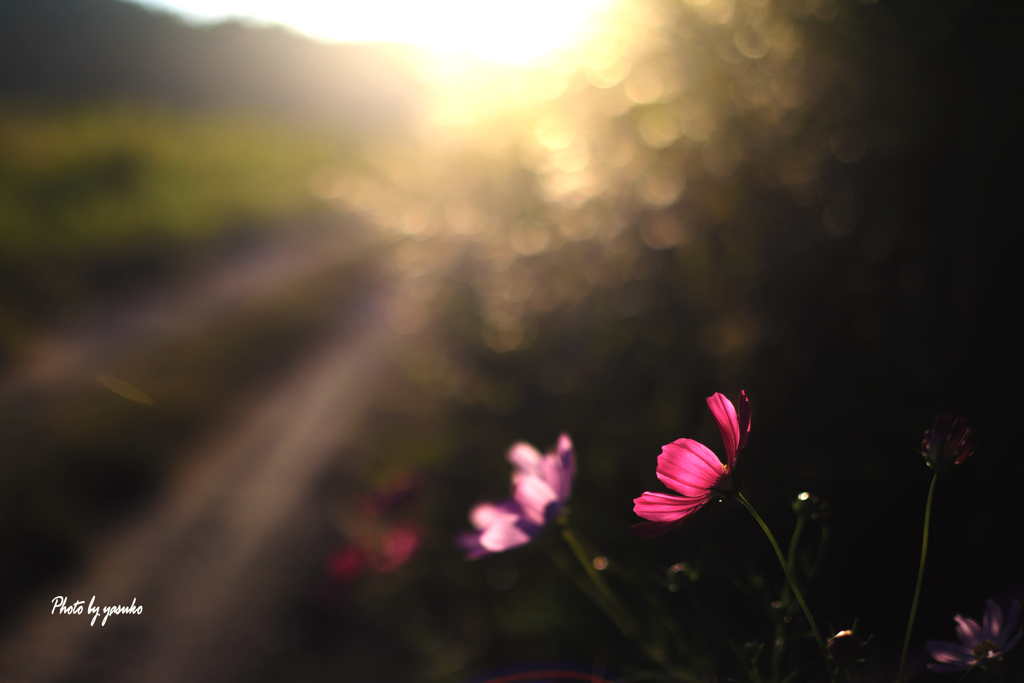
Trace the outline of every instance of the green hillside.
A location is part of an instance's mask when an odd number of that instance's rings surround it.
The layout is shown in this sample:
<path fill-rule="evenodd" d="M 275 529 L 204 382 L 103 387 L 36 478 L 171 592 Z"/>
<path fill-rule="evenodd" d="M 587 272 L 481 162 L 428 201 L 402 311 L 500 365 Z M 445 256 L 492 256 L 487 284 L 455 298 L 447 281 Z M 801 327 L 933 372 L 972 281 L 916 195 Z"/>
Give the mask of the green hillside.
<path fill-rule="evenodd" d="M 0 4 L 0 101 L 30 101 L 40 103 L 96 102 L 114 100 L 153 103 L 177 109 L 246 111 L 368 134 L 392 131 L 410 122 L 423 90 L 409 67 L 417 53 L 408 48 L 383 45 L 333 45 L 316 42 L 278 28 L 252 29 L 233 22 L 200 29 L 186 24 L 175 17 L 116 0 L 6 0 Z"/>
<path fill-rule="evenodd" d="M 0 291 L 5 292 L 0 309 L 0 359 L 11 350 L 28 327 L 94 295 L 101 272 L 138 269 L 153 273 L 172 268 L 184 255 L 212 242 L 227 231 L 262 229 L 284 219 L 323 210 L 310 190 L 310 175 L 322 168 L 342 168 L 352 157 L 351 145 L 342 137 L 266 119 L 218 114 L 182 114 L 150 107 L 100 105 L 59 112 L 8 108 L 0 113 Z"/>
<path fill-rule="evenodd" d="M 359 148 L 407 131 L 423 91 L 411 68 L 413 53 L 393 46 L 324 45 L 278 28 L 252 29 L 233 22 L 205 28 L 190 26 L 173 16 L 116 0 L 6 0 L 0 8 L 0 367 L 38 326 L 105 297 L 128 280 L 136 284 L 169 274 L 228 233 L 261 231 L 325 209 L 310 192 L 310 177 L 319 169 L 343 170 Z"/>

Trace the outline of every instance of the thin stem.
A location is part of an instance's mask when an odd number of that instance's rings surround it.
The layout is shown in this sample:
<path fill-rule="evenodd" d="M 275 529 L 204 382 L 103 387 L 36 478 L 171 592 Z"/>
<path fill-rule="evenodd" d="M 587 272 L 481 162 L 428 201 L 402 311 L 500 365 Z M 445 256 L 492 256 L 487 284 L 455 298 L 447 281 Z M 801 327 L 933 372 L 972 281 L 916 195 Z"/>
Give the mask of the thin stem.
<path fill-rule="evenodd" d="M 823 564 L 824 559 L 830 536 L 830 528 L 828 524 L 820 521 L 820 538 L 818 548 L 814 562 L 807 574 L 807 580 L 811 581 L 815 579 Z"/>
<path fill-rule="evenodd" d="M 730 638 L 723 627 L 721 623 L 701 602 L 693 593 L 693 589 L 688 584 L 684 584 L 684 592 L 687 598 L 700 614 L 727 646 L 740 663 L 746 668 L 748 675 L 752 675 L 749 667 L 742 651 Z"/>
<path fill-rule="evenodd" d="M 924 528 L 920 561 L 916 584 L 907 628 L 903 645 L 897 679 L 898 683 L 902 683 L 909 646 L 919 600 L 927 554 L 929 535 L 931 508 L 938 474 L 933 475 L 926 500 Z"/>
<path fill-rule="evenodd" d="M 793 593 L 802 609 L 823 656 L 831 680 L 835 682 L 835 676 L 830 663 L 827 649 L 812 615 L 796 582 L 790 567 L 777 542 L 767 525 L 741 493 L 736 493 L 736 498 L 752 515 L 767 536 L 782 566 Z"/>
<path fill-rule="evenodd" d="M 785 620 L 783 619 L 776 625 L 776 636 L 773 648 L 772 666 L 773 670 L 773 680 L 777 682 L 779 678 L 779 667 L 784 650 L 785 638 Z M 793 572 L 795 570 L 795 561 L 800 539 L 806 523 L 806 517 L 801 513 L 797 518 L 797 522 L 792 535 L 787 556 L 787 562 Z M 779 606 L 788 613 L 790 592 L 790 588 L 788 582 L 783 588 Z"/>
<path fill-rule="evenodd" d="M 675 642 L 677 650 L 686 657 L 691 657 L 689 644 L 683 634 L 678 622 L 669 614 L 665 608 L 664 602 L 654 595 L 641 580 L 619 563 L 610 561 L 607 570 L 623 579 L 639 592 L 650 607 L 660 617 L 662 625 Z"/>
<path fill-rule="evenodd" d="M 581 588 L 590 596 L 616 625 L 624 636 L 661 667 L 680 680 L 692 683 L 697 680 L 687 672 L 677 670 L 666 662 L 663 653 L 658 652 L 643 641 L 635 624 L 626 608 L 600 575 L 594 566 L 593 559 L 586 551 L 574 533 L 567 526 L 563 526 L 561 532 L 563 538 L 590 579 L 590 583 L 580 583 Z"/>
<path fill-rule="evenodd" d="M 799 515 L 795 528 L 791 538 L 787 556 L 787 562 L 792 570 L 795 566 L 795 562 L 799 541 L 806 523 L 806 517 L 803 515 Z M 787 591 L 784 587 L 783 596 L 784 601 L 788 596 Z"/>
<path fill-rule="evenodd" d="M 571 530 L 567 527 L 562 527 L 562 536 L 602 598 L 605 603 L 612 609 L 606 610 L 627 637 L 636 638 L 636 629 L 627 615 L 627 611 L 598 572 L 594 566 L 592 557 L 587 553 Z"/>
<path fill-rule="evenodd" d="M 616 611 L 614 605 L 610 604 L 604 594 L 591 582 L 580 576 L 573 568 L 572 559 L 565 555 L 563 550 L 555 544 L 548 544 L 544 546 L 555 564 L 568 576 L 575 581 L 578 587 L 599 606 L 626 637 L 632 640 L 634 632 L 630 625 L 624 621 L 621 614 Z"/>

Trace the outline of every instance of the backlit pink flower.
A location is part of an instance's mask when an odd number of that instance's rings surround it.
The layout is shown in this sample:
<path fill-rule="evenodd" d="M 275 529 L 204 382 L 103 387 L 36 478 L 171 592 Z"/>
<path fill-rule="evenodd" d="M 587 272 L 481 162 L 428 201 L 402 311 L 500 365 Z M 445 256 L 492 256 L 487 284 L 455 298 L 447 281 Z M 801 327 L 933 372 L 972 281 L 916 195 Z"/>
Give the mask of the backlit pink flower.
<path fill-rule="evenodd" d="M 512 476 L 513 498 L 497 503 L 480 503 L 472 508 L 469 517 L 477 531 L 461 534 L 456 541 L 465 550 L 467 559 L 475 559 L 491 553 L 501 552 L 527 543 L 538 536 L 547 524 L 557 518 L 569 497 L 575 470 L 575 455 L 571 441 L 567 434 L 562 434 L 554 451 L 542 456 L 533 446 L 523 442 L 513 445 L 506 456 L 514 468 Z"/>
<path fill-rule="evenodd" d="M 663 447 L 656 470 L 657 477 L 668 487 L 681 495 L 647 492 L 634 500 L 636 514 L 651 521 L 634 525 L 634 532 L 640 536 L 650 537 L 660 535 L 680 524 L 687 517 L 717 495 L 725 478 L 731 476 L 736 465 L 738 451 L 744 447 L 750 427 L 749 403 L 745 393 L 741 391 L 738 411 L 724 395 L 717 393 L 706 400 L 714 417 L 726 450 L 726 463 L 722 462 L 711 450 L 694 440 L 683 438 Z"/>
<path fill-rule="evenodd" d="M 980 626 L 977 621 L 959 614 L 955 616 L 957 635 L 961 643 L 945 641 L 927 641 L 926 647 L 936 662 L 927 664 L 930 671 L 942 673 L 967 670 L 976 665 L 998 658 L 1015 645 L 1021 636 L 1021 629 L 1013 634 L 1019 614 L 1019 603 L 1013 602 L 1008 616 L 1004 622 L 1002 610 L 993 600 L 987 600 L 983 622 Z"/>

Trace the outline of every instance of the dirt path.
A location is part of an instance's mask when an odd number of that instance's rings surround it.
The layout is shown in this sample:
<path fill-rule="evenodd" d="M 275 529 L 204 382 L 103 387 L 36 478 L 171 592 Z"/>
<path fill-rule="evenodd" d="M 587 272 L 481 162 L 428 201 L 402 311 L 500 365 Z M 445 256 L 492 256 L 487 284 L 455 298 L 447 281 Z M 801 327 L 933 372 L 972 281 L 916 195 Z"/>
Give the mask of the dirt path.
<path fill-rule="evenodd" d="M 358 311 L 317 345 L 276 385 L 184 458 L 192 464 L 140 515 L 98 546 L 84 574 L 59 591 L 72 602 L 95 597 L 98 605 L 143 605 L 143 614 L 112 616 L 106 626 L 90 626 L 88 615 L 52 615 L 50 602 L 34 605 L 13 636 L 0 646 L 0 681 L 198 682 L 231 680 L 245 670 L 254 653 L 272 645 L 272 619 L 286 597 L 289 572 L 309 561 L 311 523 L 320 513 L 312 493 L 319 477 L 330 467 L 372 401 L 375 382 L 396 339 L 388 320 L 394 297 L 389 288 L 367 293 Z M 138 347 L 171 317 L 194 324 L 239 297 L 251 296 L 254 287 L 239 286 L 238 277 L 222 274 L 224 295 L 213 298 L 210 288 L 168 296 L 162 314 L 125 317 L 134 321 L 116 337 Z M 105 352 L 102 335 L 84 336 L 63 345 L 78 352 L 74 359 L 58 362 L 53 350 L 42 352 L 34 366 L 4 384 L 8 390 L 23 382 L 80 378 Z M 275 263 L 248 266 L 275 275 L 278 284 L 325 261 L 324 250 L 311 250 L 303 257 L 278 259 Z M 250 278 L 256 289 L 274 286 L 275 278 Z"/>
<path fill-rule="evenodd" d="M 156 291 L 126 292 L 121 300 L 110 304 L 81 321 L 51 332 L 36 341 L 25 359 L 0 378 L 0 399 L 17 396 L 19 392 L 40 390 L 49 386 L 93 380 L 94 374 L 108 364 L 112 358 L 137 356 L 172 333 L 178 335 L 203 328 L 209 321 L 267 293 L 282 289 L 297 281 L 349 260 L 363 247 L 342 226 L 335 230 L 295 230 L 240 249 L 216 261 L 200 266 L 177 282 Z"/>

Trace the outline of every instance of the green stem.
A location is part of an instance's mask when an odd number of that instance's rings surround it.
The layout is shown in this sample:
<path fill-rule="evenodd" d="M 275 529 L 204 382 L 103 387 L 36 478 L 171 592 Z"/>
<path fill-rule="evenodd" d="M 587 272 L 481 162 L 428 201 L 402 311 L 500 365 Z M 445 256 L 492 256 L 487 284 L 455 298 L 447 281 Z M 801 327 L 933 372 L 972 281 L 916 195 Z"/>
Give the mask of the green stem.
<path fill-rule="evenodd" d="M 635 637 L 635 628 L 626 615 L 627 611 L 598 572 L 594 566 L 592 557 L 587 553 L 571 530 L 567 527 L 563 527 L 562 536 L 583 568 L 585 572 L 604 600 L 617 615 L 613 617 L 627 637 Z"/>
<path fill-rule="evenodd" d="M 800 538 L 804 529 L 806 521 L 805 516 L 800 515 L 797 520 L 796 526 L 792 535 L 787 557 L 787 562 L 792 570 L 795 566 L 796 555 Z M 783 592 L 782 597 L 784 601 L 788 598 L 788 583 Z"/>
<path fill-rule="evenodd" d="M 830 537 L 830 527 L 822 521 L 820 524 L 820 537 L 818 549 L 815 558 L 814 562 L 806 577 L 808 581 L 814 580 L 822 567 Z"/>
<path fill-rule="evenodd" d="M 662 625 L 668 634 L 675 642 L 677 650 L 686 658 L 691 658 L 691 649 L 678 623 L 666 610 L 664 602 L 652 593 L 644 583 L 630 571 L 618 563 L 610 562 L 608 566 L 608 571 L 618 576 L 629 584 L 633 589 L 639 593 L 660 619 Z"/>
<path fill-rule="evenodd" d="M 595 568 L 593 562 L 593 558 L 584 548 L 573 532 L 567 526 L 563 526 L 561 532 L 563 538 L 589 578 L 591 584 L 580 584 L 584 590 L 616 625 L 624 636 L 661 667 L 680 680 L 693 683 L 697 680 L 686 672 L 675 669 L 666 662 L 663 654 L 655 651 L 644 642 L 629 612 Z"/>
<path fill-rule="evenodd" d="M 785 636 L 785 620 L 783 619 L 776 625 L 776 637 L 773 646 L 773 656 L 772 660 L 773 674 L 773 680 L 777 682 L 779 678 L 779 667 L 784 650 Z M 792 535 L 787 556 L 787 563 L 794 572 L 796 555 L 800 539 L 806 523 L 806 517 L 802 514 L 797 517 L 797 522 Z M 783 588 L 780 600 L 781 608 L 788 613 L 790 590 L 788 582 Z"/>
<path fill-rule="evenodd" d="M 575 581 L 578 587 L 601 608 L 626 637 L 630 637 L 630 631 L 619 615 L 609 603 L 605 597 L 591 582 L 580 576 L 573 568 L 573 562 L 571 558 L 564 554 L 564 550 L 554 544 L 546 544 L 545 548 L 553 561 L 568 577 Z"/>
<path fill-rule="evenodd" d="M 926 560 L 929 536 L 931 510 L 934 492 L 938 476 L 936 472 L 933 476 L 929 489 L 926 502 L 924 528 L 920 561 L 916 584 L 907 628 L 903 645 L 897 679 L 898 683 L 902 683 L 909 646 L 919 600 Z"/>
<path fill-rule="evenodd" d="M 643 651 L 648 650 L 640 641 L 637 629 L 624 606 L 597 571 L 593 564 L 593 558 L 587 553 L 571 530 L 567 527 L 563 527 L 561 533 L 563 538 L 587 575 L 594 590 L 592 596 L 608 617 L 612 620 L 627 639 L 640 646 Z"/>
<path fill-rule="evenodd" d="M 751 670 L 743 653 L 739 646 L 736 645 L 728 635 L 720 622 L 702 603 L 693 593 L 693 589 L 688 584 L 684 584 L 684 592 L 686 597 L 704 619 L 732 652 L 736 658 L 746 670 L 748 675 L 752 676 Z"/>
<path fill-rule="evenodd" d="M 767 536 L 783 568 L 792 591 L 802 609 L 823 657 L 831 680 L 835 682 L 835 676 L 829 660 L 828 652 L 817 626 L 792 573 L 791 569 L 776 540 L 768 527 L 749 502 L 741 493 L 737 493 L 736 498 L 752 515 Z"/>

